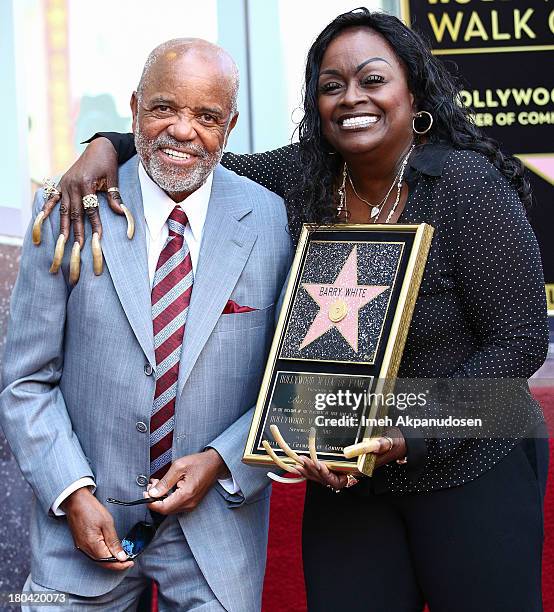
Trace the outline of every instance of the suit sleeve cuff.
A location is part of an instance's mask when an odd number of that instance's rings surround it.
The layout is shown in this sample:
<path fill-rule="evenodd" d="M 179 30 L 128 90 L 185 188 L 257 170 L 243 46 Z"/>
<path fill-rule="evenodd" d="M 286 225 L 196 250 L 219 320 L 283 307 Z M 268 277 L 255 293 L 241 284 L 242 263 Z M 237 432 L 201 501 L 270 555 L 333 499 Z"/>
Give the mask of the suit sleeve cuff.
<path fill-rule="evenodd" d="M 73 483 L 66 488 L 61 493 L 54 502 L 51 507 L 52 513 L 56 516 L 65 516 L 65 512 L 60 508 L 60 506 L 66 498 L 78 489 L 87 486 L 93 487 L 92 488 L 91 492 L 95 493 L 96 487 L 95 482 L 89 477 L 83 477 Z"/>
<path fill-rule="evenodd" d="M 232 476 L 229 478 L 217 480 L 221 486 L 228 494 L 232 495 L 241 494 L 240 488 Z"/>
<path fill-rule="evenodd" d="M 103 137 L 109 140 L 117 153 L 118 157 L 118 164 L 121 164 L 125 162 L 136 154 L 136 150 L 134 144 L 134 139 L 133 134 L 129 133 L 125 134 L 116 132 L 98 132 L 88 139 L 82 142 L 81 144 L 87 144 L 100 137 Z"/>

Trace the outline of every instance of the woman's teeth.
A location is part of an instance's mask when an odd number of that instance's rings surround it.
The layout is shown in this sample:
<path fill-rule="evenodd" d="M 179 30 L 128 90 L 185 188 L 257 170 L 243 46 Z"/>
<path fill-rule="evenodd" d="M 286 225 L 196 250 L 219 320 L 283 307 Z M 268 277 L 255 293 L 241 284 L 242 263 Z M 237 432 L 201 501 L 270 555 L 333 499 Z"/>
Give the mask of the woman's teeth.
<path fill-rule="evenodd" d="M 378 116 L 360 116 L 344 119 L 342 122 L 342 128 L 351 128 L 366 127 L 372 124 L 377 122 L 379 118 Z"/>
<path fill-rule="evenodd" d="M 163 152 L 167 155 L 176 159 L 189 159 L 190 155 L 184 152 L 179 151 L 171 149 L 162 149 Z"/>

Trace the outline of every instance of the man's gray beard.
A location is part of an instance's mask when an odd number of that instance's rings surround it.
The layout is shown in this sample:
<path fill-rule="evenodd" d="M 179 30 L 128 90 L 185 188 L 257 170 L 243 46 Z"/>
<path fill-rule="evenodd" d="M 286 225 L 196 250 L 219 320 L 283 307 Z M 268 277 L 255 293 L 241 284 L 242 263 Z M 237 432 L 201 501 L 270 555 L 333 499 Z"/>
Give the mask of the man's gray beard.
<path fill-rule="evenodd" d="M 169 193 L 192 193 L 202 185 L 221 159 L 223 152 L 223 147 L 213 153 L 209 153 L 199 145 L 183 143 L 166 135 L 162 135 L 153 140 L 146 138 L 138 126 L 135 135 L 135 145 L 137 152 L 146 171 L 155 183 L 163 190 Z M 184 169 L 172 164 L 165 164 L 159 156 L 154 153 L 161 148 L 173 148 L 197 156 L 197 161 L 193 169 Z"/>

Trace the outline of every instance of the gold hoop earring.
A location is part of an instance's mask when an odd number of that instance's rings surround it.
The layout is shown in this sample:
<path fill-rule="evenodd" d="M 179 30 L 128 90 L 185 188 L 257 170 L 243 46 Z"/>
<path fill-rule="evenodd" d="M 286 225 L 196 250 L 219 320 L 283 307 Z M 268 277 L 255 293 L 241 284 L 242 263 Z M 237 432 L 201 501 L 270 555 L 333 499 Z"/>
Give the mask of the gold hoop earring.
<path fill-rule="evenodd" d="M 412 123 L 413 132 L 419 135 L 424 135 L 430 131 L 434 121 L 433 116 L 427 111 L 418 111 L 413 118 Z M 421 131 L 417 130 L 415 124 L 416 118 L 420 118 L 425 115 L 428 117 L 429 123 L 425 130 Z"/>

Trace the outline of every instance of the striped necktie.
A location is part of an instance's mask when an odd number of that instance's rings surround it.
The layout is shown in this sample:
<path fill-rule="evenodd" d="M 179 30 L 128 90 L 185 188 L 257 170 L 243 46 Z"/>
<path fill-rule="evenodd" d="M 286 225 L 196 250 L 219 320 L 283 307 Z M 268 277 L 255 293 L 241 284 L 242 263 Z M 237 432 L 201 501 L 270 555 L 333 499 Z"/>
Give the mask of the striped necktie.
<path fill-rule="evenodd" d="M 156 364 L 156 381 L 154 401 L 150 423 L 150 477 L 159 479 L 167 472 L 172 460 L 172 449 L 175 407 L 180 359 L 184 332 L 193 283 L 193 273 L 190 253 L 184 237 L 184 233 L 188 220 L 184 211 L 176 205 L 168 219 L 169 235 L 157 263 L 151 295 L 154 340 Z"/>

